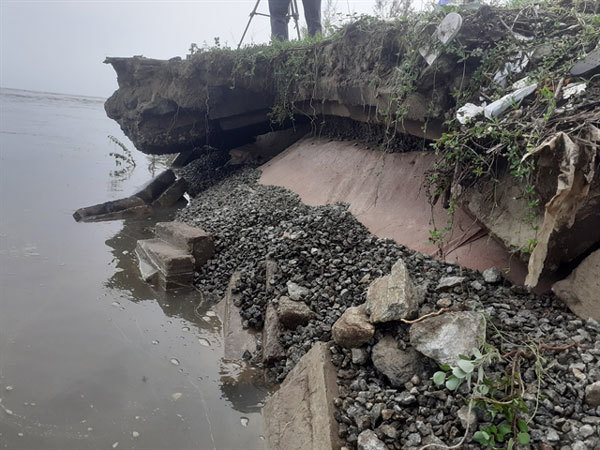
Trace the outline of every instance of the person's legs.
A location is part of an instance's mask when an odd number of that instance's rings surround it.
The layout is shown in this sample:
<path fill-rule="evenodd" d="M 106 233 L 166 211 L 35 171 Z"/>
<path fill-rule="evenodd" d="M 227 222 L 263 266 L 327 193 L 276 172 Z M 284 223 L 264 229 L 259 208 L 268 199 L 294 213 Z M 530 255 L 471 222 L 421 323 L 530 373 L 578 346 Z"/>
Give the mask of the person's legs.
<path fill-rule="evenodd" d="M 314 36 L 318 33 L 322 33 L 321 20 L 321 0 L 303 0 L 303 4 L 308 30 L 309 36 Z"/>
<path fill-rule="evenodd" d="M 279 40 L 288 40 L 288 22 L 289 18 L 287 16 L 290 0 L 269 0 L 269 10 L 271 26 L 271 38 Z"/>

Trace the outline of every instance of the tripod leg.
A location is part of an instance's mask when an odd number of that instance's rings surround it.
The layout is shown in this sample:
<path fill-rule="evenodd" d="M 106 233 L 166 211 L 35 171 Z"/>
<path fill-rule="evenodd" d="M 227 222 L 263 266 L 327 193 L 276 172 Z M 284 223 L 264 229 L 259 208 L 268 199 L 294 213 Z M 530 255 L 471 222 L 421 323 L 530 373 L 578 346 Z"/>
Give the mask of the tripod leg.
<path fill-rule="evenodd" d="M 237 47 L 239 49 L 241 46 L 247 32 L 249 28 L 251 22 L 254 16 L 255 15 L 260 2 L 260 0 L 257 0 L 255 5 L 251 13 L 250 12 L 250 17 L 242 36 L 239 43 Z"/>
<path fill-rule="evenodd" d="M 295 23 L 295 27 L 297 32 L 298 40 L 301 40 L 301 37 L 299 23 L 299 12 L 298 7 L 297 0 L 292 0 L 290 4 L 290 8 L 291 12 L 290 14 L 293 18 Z"/>

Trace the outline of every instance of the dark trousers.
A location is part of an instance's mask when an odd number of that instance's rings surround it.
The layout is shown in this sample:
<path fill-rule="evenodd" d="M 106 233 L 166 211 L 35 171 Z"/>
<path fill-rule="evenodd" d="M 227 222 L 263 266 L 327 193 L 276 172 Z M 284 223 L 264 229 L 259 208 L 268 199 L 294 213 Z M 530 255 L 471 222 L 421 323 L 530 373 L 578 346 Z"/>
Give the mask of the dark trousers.
<path fill-rule="evenodd" d="M 269 0 L 269 6 L 271 26 L 271 32 L 272 38 L 280 40 L 288 40 L 288 25 L 289 17 L 287 16 L 289 5 L 291 0 Z M 309 35 L 314 36 L 321 31 L 321 0 L 302 0 Z"/>

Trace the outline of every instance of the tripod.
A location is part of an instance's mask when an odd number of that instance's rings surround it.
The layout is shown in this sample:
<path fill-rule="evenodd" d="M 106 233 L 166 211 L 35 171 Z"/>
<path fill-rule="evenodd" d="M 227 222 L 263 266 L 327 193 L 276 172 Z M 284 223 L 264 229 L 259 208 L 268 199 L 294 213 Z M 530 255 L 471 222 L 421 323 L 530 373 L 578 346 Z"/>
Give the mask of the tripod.
<path fill-rule="evenodd" d="M 288 13 L 286 18 L 293 18 L 299 41 L 301 38 L 299 24 L 299 14 L 298 9 L 297 0 L 291 0 Z M 240 48 L 248 30 L 252 20 L 255 15 L 269 17 L 271 15 L 257 12 L 258 7 L 260 3 L 260 0 L 257 0 L 255 5 L 249 16 L 250 16 L 249 20 L 244 31 L 237 48 Z"/>

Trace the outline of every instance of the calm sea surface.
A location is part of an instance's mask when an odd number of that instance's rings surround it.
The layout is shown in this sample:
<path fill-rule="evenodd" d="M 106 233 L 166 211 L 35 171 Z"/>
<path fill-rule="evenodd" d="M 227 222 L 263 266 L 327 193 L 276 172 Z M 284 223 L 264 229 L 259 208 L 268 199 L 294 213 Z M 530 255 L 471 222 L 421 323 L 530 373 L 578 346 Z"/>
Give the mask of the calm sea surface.
<path fill-rule="evenodd" d="M 132 254 L 136 239 L 150 237 L 153 220 L 79 224 L 71 217 L 76 208 L 127 196 L 165 167 L 163 162 L 137 152 L 112 120 L 105 117 L 103 99 L 0 89 L 0 449 L 263 449 L 262 419 L 258 411 L 265 392 L 252 386 L 241 367 L 222 361 L 221 324 L 196 291 L 172 295 L 157 292 L 140 281 Z M 111 152 L 123 153 L 122 149 L 108 138 L 111 134 L 133 151 L 134 164 L 117 166 Z"/>

